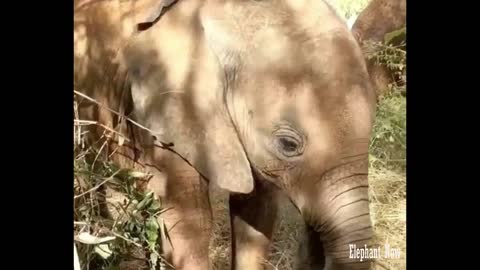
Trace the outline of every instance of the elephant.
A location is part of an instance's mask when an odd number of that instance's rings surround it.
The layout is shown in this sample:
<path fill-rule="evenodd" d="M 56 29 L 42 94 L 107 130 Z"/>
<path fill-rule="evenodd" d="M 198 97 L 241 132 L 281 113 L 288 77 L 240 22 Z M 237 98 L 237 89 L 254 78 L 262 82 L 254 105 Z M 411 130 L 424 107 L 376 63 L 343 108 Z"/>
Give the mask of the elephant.
<path fill-rule="evenodd" d="M 352 33 L 361 45 L 368 40 L 378 42 L 384 41 L 384 36 L 388 33 L 406 27 L 406 0 L 372 0 L 367 6 L 358 16 L 352 27 Z M 371 79 L 378 96 L 382 95 L 388 87 L 388 85 L 395 81 L 394 75 L 386 66 L 375 64 L 373 59 L 367 62 L 367 64 Z M 392 40 L 392 45 L 399 45 L 400 41 L 405 40 L 405 36 L 400 36 L 400 39 Z"/>
<path fill-rule="evenodd" d="M 170 240 L 163 243 L 160 252 L 167 261 L 177 269 L 200 270 L 213 269 L 208 254 L 213 218 L 208 193 L 210 187 L 217 187 L 228 193 L 232 236 L 231 269 L 264 269 L 278 211 L 278 194 L 285 194 L 297 208 L 309 231 L 304 250 L 308 256 L 300 269 L 370 269 L 372 262 L 349 257 L 350 243 L 360 247 L 369 244 L 373 236 L 368 193 L 368 157 L 370 136 L 375 115 L 375 97 L 361 49 L 344 22 L 324 0 L 181 0 L 175 1 L 131 0 L 74 0 L 74 87 L 77 92 L 78 114 L 81 119 L 92 120 L 102 125 L 91 125 L 88 130 L 89 144 L 95 146 L 107 127 L 115 132 L 105 148 L 120 165 L 150 173 L 149 187 L 168 210 L 160 215 L 167 228 Z"/>

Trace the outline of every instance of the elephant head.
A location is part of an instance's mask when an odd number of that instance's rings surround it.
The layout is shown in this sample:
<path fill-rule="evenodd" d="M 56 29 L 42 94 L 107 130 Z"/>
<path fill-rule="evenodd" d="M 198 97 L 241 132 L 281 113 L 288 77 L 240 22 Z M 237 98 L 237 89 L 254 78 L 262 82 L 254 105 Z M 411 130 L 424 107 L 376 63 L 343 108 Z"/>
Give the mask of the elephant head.
<path fill-rule="evenodd" d="M 312 241 L 320 244 L 318 250 L 309 250 L 315 256 L 324 256 L 331 269 L 363 269 L 368 263 L 349 258 L 349 244 L 364 245 L 372 236 L 368 197 L 368 148 L 375 107 L 375 99 L 361 51 L 345 24 L 325 2 L 316 0 L 240 1 L 196 1 L 182 0 L 171 8 L 165 16 L 149 29 L 140 33 L 123 53 L 123 62 L 129 69 L 135 118 L 154 132 L 155 139 L 172 144 L 170 149 L 179 154 L 211 182 L 231 192 L 248 193 L 254 189 L 254 178 L 270 181 L 285 191 L 299 210 L 312 231 Z"/>

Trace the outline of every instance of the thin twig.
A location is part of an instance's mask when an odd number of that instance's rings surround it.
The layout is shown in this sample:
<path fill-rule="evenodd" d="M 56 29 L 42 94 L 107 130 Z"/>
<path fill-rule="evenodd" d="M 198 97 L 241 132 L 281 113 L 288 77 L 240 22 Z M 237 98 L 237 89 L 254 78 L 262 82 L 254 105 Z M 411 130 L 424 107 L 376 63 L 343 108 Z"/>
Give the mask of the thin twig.
<path fill-rule="evenodd" d="M 76 119 L 73 121 L 77 123 L 77 125 L 96 125 L 100 126 L 105 129 L 111 132 L 123 137 L 126 141 L 130 142 L 126 135 L 124 135 L 119 132 L 114 130 L 103 124 L 99 123 L 96 121 L 80 120 L 76 120 Z"/>
<path fill-rule="evenodd" d="M 119 116 L 124 118 L 136 126 L 146 131 L 147 131 L 153 135 L 156 133 L 152 130 L 142 125 L 128 117 L 124 115 L 123 115 L 116 111 L 112 109 L 105 106 L 99 102 L 92 98 L 86 95 L 75 90 L 74 89 L 74 93 L 90 101 L 107 110 Z M 171 144 L 163 142 L 162 142 L 159 143 L 163 146 L 161 147 L 167 147 Z"/>
<path fill-rule="evenodd" d="M 273 270 L 278 270 L 278 267 L 272 263 L 268 260 L 263 260 L 265 261 L 261 264 L 271 266 L 273 268 L 275 269 Z"/>
<path fill-rule="evenodd" d="M 84 222 L 82 222 L 74 221 L 74 225 L 90 225 L 88 223 Z"/>
<path fill-rule="evenodd" d="M 117 224 L 123 217 L 122 213 L 120 213 L 119 208 L 123 210 L 121 207 L 119 207 L 113 203 L 107 201 L 107 203 L 108 203 L 114 207 L 118 214 L 118 216 L 116 217 L 112 226 L 112 228 L 114 228 L 118 225 Z"/>
<path fill-rule="evenodd" d="M 77 145 L 80 145 L 81 143 L 81 134 L 82 132 L 81 127 L 73 127 L 77 129 L 78 129 L 77 132 L 78 136 L 77 137 Z M 75 119 L 78 119 L 79 118 L 78 109 L 78 104 L 75 100 L 74 102 L 74 105 Z M 82 147 L 83 149 L 83 144 Z"/>
<path fill-rule="evenodd" d="M 82 125 L 88 125 L 97 124 L 97 122 L 96 121 L 82 120 L 78 119 L 74 119 L 74 123 L 75 122 L 77 126 Z"/>
<path fill-rule="evenodd" d="M 100 148 L 92 164 L 92 169 L 95 168 L 96 160 L 97 162 L 99 155 L 100 157 L 102 150 L 103 152 L 103 148 L 107 145 L 107 140 L 105 140 L 105 141 Z"/>
<path fill-rule="evenodd" d="M 154 253 L 156 255 L 160 258 L 162 263 L 163 263 L 170 267 L 170 268 L 175 269 L 175 267 L 169 263 L 166 259 L 155 250 L 150 250 L 150 252 Z"/>
<path fill-rule="evenodd" d="M 163 213 L 169 210 L 175 208 L 173 207 L 169 207 L 165 208 L 161 210 L 154 214 L 154 215 L 158 215 Z"/>
<path fill-rule="evenodd" d="M 123 236 L 112 231 L 110 232 L 115 236 L 120 238 L 132 244 L 133 244 L 138 247 L 142 247 L 141 245 L 127 238 L 123 237 Z"/>
<path fill-rule="evenodd" d="M 107 182 L 113 179 L 121 170 L 117 170 L 116 172 L 96 186 L 79 195 L 75 196 L 74 195 L 74 199 L 76 199 L 85 195 L 93 191 L 94 191 L 100 187 Z"/>

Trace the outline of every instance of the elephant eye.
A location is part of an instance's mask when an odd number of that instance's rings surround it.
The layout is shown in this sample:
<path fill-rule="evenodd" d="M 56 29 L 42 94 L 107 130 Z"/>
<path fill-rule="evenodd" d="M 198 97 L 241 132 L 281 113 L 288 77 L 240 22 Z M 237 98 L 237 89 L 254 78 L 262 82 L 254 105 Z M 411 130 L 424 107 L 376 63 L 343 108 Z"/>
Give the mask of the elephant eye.
<path fill-rule="evenodd" d="M 282 156 L 288 158 L 298 156 L 303 154 L 304 142 L 303 138 L 297 132 L 292 129 L 280 129 L 275 132 L 275 142 L 274 144 L 277 151 Z"/>
<path fill-rule="evenodd" d="M 298 147 L 298 143 L 294 140 L 290 138 L 285 137 L 279 139 L 280 146 L 282 147 L 283 151 L 288 152 L 294 152 Z"/>

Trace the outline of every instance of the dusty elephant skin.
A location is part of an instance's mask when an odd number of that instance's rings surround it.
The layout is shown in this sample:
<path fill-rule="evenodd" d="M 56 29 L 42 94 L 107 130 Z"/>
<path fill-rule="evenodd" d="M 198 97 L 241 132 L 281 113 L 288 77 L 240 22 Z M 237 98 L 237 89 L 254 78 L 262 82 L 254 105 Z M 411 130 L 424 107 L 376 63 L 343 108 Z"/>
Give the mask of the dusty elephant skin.
<path fill-rule="evenodd" d="M 364 10 L 359 15 L 352 27 L 352 33 L 360 44 L 368 40 L 378 42 L 383 41 L 386 34 L 406 26 L 406 0 L 372 0 Z M 375 89 L 380 94 L 394 81 L 393 74 L 389 71 L 387 67 L 373 64 L 373 61 L 368 61 L 367 67 Z"/>
<path fill-rule="evenodd" d="M 232 233 L 232 269 L 262 269 L 271 239 L 276 213 L 278 192 L 285 192 L 298 209 L 309 229 L 308 245 L 302 248 L 306 257 L 299 269 L 369 269 L 371 262 L 349 258 L 349 244 L 365 245 L 372 237 L 368 197 L 368 147 L 375 107 L 375 95 L 370 83 L 362 53 L 350 31 L 325 2 L 317 0 L 242 1 L 238 0 L 181 0 L 171 6 L 161 19 L 143 31 L 136 33 L 136 26 L 157 11 L 159 1 L 99 1 L 75 1 L 75 88 L 111 108 L 126 114 L 152 131 L 148 132 L 122 121 L 115 115 L 85 100 L 80 100 L 80 118 L 98 121 L 128 135 L 129 139 L 120 147 L 113 139 L 109 148 L 117 160 L 125 165 L 147 170 L 152 173 L 151 187 L 168 207 L 174 207 L 161 215 L 168 227 L 173 247 L 166 240 L 161 252 L 178 269 L 212 269 L 207 253 L 212 226 L 208 184 L 214 184 L 231 193 L 230 202 Z M 102 135 L 102 128 L 91 128 L 92 142 Z M 169 150 L 156 146 L 159 142 L 170 143 Z"/>

